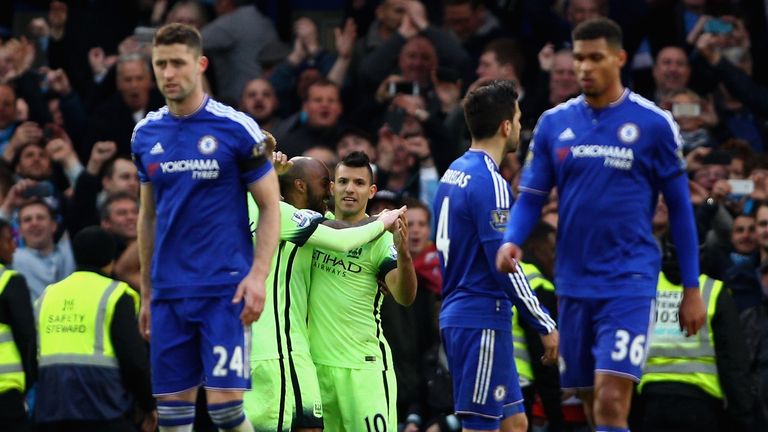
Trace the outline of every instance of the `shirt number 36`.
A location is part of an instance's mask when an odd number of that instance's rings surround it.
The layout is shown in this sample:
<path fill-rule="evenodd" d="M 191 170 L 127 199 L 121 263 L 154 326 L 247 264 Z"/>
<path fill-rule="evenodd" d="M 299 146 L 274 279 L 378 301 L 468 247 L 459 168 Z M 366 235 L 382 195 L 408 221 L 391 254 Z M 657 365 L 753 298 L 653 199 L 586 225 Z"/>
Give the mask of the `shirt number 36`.
<path fill-rule="evenodd" d="M 627 331 L 622 329 L 618 329 L 615 334 L 615 343 L 613 351 L 611 353 L 611 360 L 619 362 L 625 360 L 628 354 L 631 365 L 638 366 L 643 362 L 645 355 L 645 346 L 646 336 L 641 334 L 636 336 L 632 340 L 630 333 Z"/>

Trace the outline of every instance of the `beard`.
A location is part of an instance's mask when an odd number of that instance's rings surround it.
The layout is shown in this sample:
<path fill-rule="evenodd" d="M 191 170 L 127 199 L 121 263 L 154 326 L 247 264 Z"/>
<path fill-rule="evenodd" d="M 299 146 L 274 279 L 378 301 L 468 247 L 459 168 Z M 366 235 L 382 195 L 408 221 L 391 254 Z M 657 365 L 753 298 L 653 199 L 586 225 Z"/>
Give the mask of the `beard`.
<path fill-rule="evenodd" d="M 506 152 L 516 152 L 519 146 L 519 135 L 516 137 L 512 137 L 508 138 L 505 144 L 505 148 Z"/>

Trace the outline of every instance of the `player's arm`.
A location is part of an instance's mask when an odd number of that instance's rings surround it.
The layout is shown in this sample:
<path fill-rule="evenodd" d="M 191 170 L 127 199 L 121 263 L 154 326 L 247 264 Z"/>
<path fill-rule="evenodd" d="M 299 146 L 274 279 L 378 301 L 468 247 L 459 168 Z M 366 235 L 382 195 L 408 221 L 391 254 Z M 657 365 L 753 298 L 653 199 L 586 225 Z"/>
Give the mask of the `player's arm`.
<path fill-rule="evenodd" d="M 556 330 L 556 325 L 553 319 L 549 315 L 548 311 L 541 305 L 537 297 L 531 288 L 523 271 L 519 263 L 514 271 L 509 273 L 499 272 L 493 272 L 495 278 L 500 286 L 517 308 L 518 312 L 525 322 L 533 328 L 540 334 L 549 334 Z M 489 269 L 494 269 L 493 255 L 500 245 L 500 240 L 494 241 L 484 241 L 483 245 L 488 263 Z"/>
<path fill-rule="evenodd" d="M 259 216 L 254 232 L 254 257 L 249 272 L 240 282 L 232 302 L 238 303 L 245 298 L 245 304 L 240 317 L 246 327 L 259 318 L 263 309 L 266 292 L 265 281 L 269 273 L 272 259 L 280 237 L 280 196 L 277 175 L 271 161 L 275 143 L 272 136 L 264 133 L 252 119 L 246 118 L 240 125 L 241 140 L 234 146 L 241 182 L 245 184 L 258 209 Z"/>
<path fill-rule="evenodd" d="M 670 117 L 667 124 L 660 128 L 655 170 L 660 182 L 660 188 L 668 208 L 672 240 L 676 248 L 681 271 L 682 284 L 685 288 L 679 312 L 681 329 L 685 330 L 689 336 L 695 335 L 704 324 L 706 319 L 706 310 L 698 287 L 699 265 L 697 231 L 694 218 L 687 178 L 684 174 L 684 161 L 681 154 L 682 144 L 677 126 Z"/>
<path fill-rule="evenodd" d="M 140 278 L 141 308 L 139 319 L 139 328 L 142 336 L 147 340 L 150 335 L 150 323 L 149 308 L 151 296 L 151 266 L 153 255 L 155 238 L 156 216 L 154 192 L 151 183 L 145 182 L 141 184 L 139 214 L 137 224 L 137 240 L 139 252 Z"/>
<path fill-rule="evenodd" d="M 248 325 L 257 320 L 261 314 L 266 293 L 264 283 L 269 273 L 273 255 L 279 241 L 280 229 L 279 187 L 276 175 L 270 164 L 269 170 L 256 181 L 249 183 L 248 188 L 259 210 L 259 217 L 255 232 L 255 249 L 253 261 L 248 275 L 241 282 L 233 301 L 238 303 L 244 295 L 246 304 L 241 315 L 244 325 Z"/>
<path fill-rule="evenodd" d="M 542 341 L 545 346 L 545 357 L 541 360 L 548 364 L 557 360 L 557 333 L 555 323 L 544 308 L 540 304 L 524 275 L 522 269 L 516 262 L 510 273 L 501 273 L 496 271 L 495 254 L 500 248 L 505 228 L 504 219 L 509 213 L 509 206 L 511 199 L 511 193 L 508 185 L 498 172 L 492 172 L 487 176 L 478 176 L 474 181 L 472 193 L 468 194 L 474 228 L 481 243 L 486 261 L 487 269 L 496 281 L 498 286 L 517 307 L 522 318 L 542 335 Z M 493 196 L 489 197 L 481 191 L 493 191 Z"/>
<path fill-rule="evenodd" d="M 496 267 L 498 271 L 510 273 L 516 270 L 518 264 L 522 259 L 522 250 L 520 246 L 523 244 L 534 228 L 541 215 L 542 209 L 547 200 L 547 196 L 543 194 L 535 192 L 521 191 L 520 195 L 517 200 L 511 211 L 502 243 L 498 250 L 495 254 L 496 258 Z"/>
<path fill-rule="evenodd" d="M 417 279 L 415 270 L 408 245 L 408 236 L 407 221 L 404 214 L 401 214 L 394 235 L 395 244 L 397 255 L 396 259 L 397 267 L 388 271 L 384 279 L 388 289 L 398 303 L 404 306 L 408 306 L 413 303 L 416 296 L 417 283 Z"/>
<path fill-rule="evenodd" d="M 540 218 L 542 207 L 546 202 L 555 180 L 555 173 L 550 155 L 549 143 L 546 135 L 548 118 L 545 114 L 540 120 L 534 131 L 533 136 L 524 165 L 520 183 L 520 193 L 510 213 L 502 243 L 498 250 L 492 256 L 496 257 L 495 267 L 501 272 L 514 272 L 522 258 L 522 250 L 520 246 L 524 243 Z"/>
<path fill-rule="evenodd" d="M 325 249 L 343 252 L 359 247 L 370 242 L 378 237 L 396 221 L 406 208 L 404 205 L 402 208 L 384 212 L 376 218 L 368 218 L 355 225 L 344 225 L 344 221 L 330 220 L 325 220 L 319 224 L 307 241 L 311 245 Z"/>

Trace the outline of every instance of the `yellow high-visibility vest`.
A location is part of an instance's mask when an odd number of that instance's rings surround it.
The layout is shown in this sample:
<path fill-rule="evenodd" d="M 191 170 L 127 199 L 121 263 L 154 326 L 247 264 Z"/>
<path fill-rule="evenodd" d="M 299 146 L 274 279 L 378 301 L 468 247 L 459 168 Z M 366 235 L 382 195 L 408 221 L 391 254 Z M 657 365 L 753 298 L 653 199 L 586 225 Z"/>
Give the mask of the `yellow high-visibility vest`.
<path fill-rule="evenodd" d="M 41 369 L 55 365 L 97 366 L 111 368 L 119 368 L 110 337 L 110 330 L 116 303 L 126 293 L 133 297 L 135 307 L 138 312 L 139 300 L 138 294 L 123 282 L 117 281 L 92 272 L 78 271 L 58 283 L 48 286 L 37 302 L 36 310 L 37 314 L 39 349 L 39 365 Z"/>
<path fill-rule="evenodd" d="M 514 358 L 521 386 L 527 386 L 534 380 L 528 349 L 527 343 L 524 332 L 519 322 L 519 315 L 514 305 L 513 307 L 512 330 L 514 350 Z M 520 264 L 525 274 L 527 280 L 531 288 L 534 292 L 538 289 L 542 289 L 553 292 L 555 291 L 554 285 L 550 281 L 546 279 L 535 265 L 522 262 Z"/>
<path fill-rule="evenodd" d="M 719 381 L 715 355 L 712 321 L 715 313 L 717 300 L 724 283 L 704 275 L 700 276 L 699 283 L 707 314 L 706 324 L 695 336 L 686 338 L 679 327 L 678 309 L 683 295 L 683 286 L 672 284 L 662 272 L 659 277 L 656 301 L 656 317 L 653 331 L 650 338 L 648 358 L 639 387 L 641 392 L 645 384 L 653 382 L 679 382 L 696 386 L 716 398 L 723 399 L 723 394 Z"/>
<path fill-rule="evenodd" d="M 19 350 L 14 340 L 10 326 L 0 322 L 0 394 L 14 389 L 23 393 L 25 390 L 25 375 Z M 0 296 L 4 291 L 10 279 L 17 273 L 0 265 Z"/>

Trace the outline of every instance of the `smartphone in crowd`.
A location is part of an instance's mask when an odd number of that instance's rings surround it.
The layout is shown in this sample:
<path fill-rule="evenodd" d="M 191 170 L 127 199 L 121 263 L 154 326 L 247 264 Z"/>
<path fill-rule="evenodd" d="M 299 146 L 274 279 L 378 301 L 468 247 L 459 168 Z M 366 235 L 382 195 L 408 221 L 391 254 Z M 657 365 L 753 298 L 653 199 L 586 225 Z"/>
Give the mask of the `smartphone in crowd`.
<path fill-rule="evenodd" d="M 388 88 L 388 93 L 390 97 L 394 97 L 397 94 L 403 94 L 415 96 L 420 96 L 420 85 L 416 82 L 405 81 L 403 82 L 390 82 Z"/>
<path fill-rule="evenodd" d="M 698 117 L 701 113 L 701 105 L 694 103 L 676 103 L 672 105 L 672 113 L 674 117 Z"/>
<path fill-rule="evenodd" d="M 730 196 L 739 198 L 753 193 L 755 186 L 754 181 L 749 179 L 729 179 L 728 182 L 731 188 Z"/>
<path fill-rule="evenodd" d="M 733 32 L 733 25 L 730 23 L 721 19 L 716 18 L 712 18 L 707 21 L 704 26 L 704 33 L 721 34 L 727 34 Z"/>
<path fill-rule="evenodd" d="M 22 193 L 23 198 L 43 198 L 48 197 L 53 195 L 54 189 L 53 184 L 49 181 L 38 181 L 37 184 L 26 189 Z"/>
<path fill-rule="evenodd" d="M 155 33 L 157 29 L 155 27 L 139 26 L 134 29 L 133 36 L 138 43 L 144 44 L 148 44 L 152 42 Z"/>

